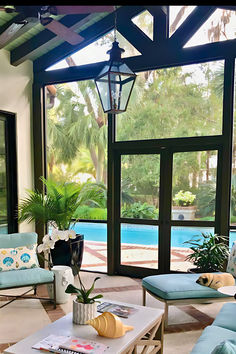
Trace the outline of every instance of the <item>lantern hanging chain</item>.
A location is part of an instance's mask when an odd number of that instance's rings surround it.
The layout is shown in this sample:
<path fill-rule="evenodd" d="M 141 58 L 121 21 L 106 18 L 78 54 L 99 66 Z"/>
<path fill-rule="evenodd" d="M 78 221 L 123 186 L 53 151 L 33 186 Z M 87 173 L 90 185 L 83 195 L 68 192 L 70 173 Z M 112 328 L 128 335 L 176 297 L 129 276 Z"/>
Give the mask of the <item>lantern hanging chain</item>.
<path fill-rule="evenodd" d="M 114 41 L 116 41 L 117 37 L 116 37 L 117 23 L 117 6 L 115 6 L 115 14 L 114 29 Z"/>

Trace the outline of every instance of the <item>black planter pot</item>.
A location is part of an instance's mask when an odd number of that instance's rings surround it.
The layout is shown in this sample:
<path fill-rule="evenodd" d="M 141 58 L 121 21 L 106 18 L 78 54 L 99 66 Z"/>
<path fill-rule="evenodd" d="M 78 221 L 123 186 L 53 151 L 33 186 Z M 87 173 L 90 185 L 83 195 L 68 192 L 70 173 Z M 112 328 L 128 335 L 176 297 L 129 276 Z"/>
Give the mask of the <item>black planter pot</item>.
<path fill-rule="evenodd" d="M 198 268 L 190 268 L 186 270 L 188 271 L 186 272 L 191 273 L 210 273 L 215 271 L 210 270 L 206 270 L 208 271 Z"/>
<path fill-rule="evenodd" d="M 76 234 L 76 238 L 74 239 L 69 239 L 68 241 L 60 240 L 55 243 L 55 245 L 54 249 L 51 249 L 51 256 L 53 265 L 64 265 L 72 267 L 72 269 L 75 276 L 76 272 L 75 267 L 73 267 L 74 263 L 80 268 L 82 263 L 84 247 L 84 235 L 78 234 Z"/>

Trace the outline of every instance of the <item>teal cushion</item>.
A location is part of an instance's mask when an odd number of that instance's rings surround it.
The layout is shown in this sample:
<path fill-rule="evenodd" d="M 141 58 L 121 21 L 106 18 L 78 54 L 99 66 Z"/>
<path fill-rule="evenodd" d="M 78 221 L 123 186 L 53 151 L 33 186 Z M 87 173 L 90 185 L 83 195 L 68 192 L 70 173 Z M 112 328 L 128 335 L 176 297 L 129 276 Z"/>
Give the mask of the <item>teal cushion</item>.
<path fill-rule="evenodd" d="M 224 304 L 216 318 L 213 323 L 213 325 L 225 328 L 236 332 L 236 303 L 226 303 L 228 304 Z"/>
<path fill-rule="evenodd" d="M 169 300 L 179 299 L 198 298 L 212 298 L 229 297 L 229 296 L 221 293 L 214 289 L 201 285 L 196 282 L 200 274 L 187 273 L 185 274 L 166 274 L 150 276 L 143 278 L 142 283 L 143 286 L 154 294 L 164 299 Z"/>
<path fill-rule="evenodd" d="M 37 239 L 38 237 L 37 233 L 33 232 L 28 232 L 26 233 L 20 233 L 4 234 L 0 234 L 0 248 L 13 248 L 37 243 Z"/>
<path fill-rule="evenodd" d="M 0 289 L 2 289 L 6 288 L 31 285 L 35 284 L 42 283 L 52 282 L 54 277 L 54 273 L 51 271 L 41 268 L 35 268 L 31 269 L 19 270 L 15 270 L 4 272 L 0 272 Z"/>
<path fill-rule="evenodd" d="M 236 333 L 233 331 L 212 325 L 205 328 L 197 342 L 191 352 L 191 354 L 211 354 L 214 349 L 218 345 L 223 341 L 228 340 L 236 340 Z"/>
<path fill-rule="evenodd" d="M 226 340 L 228 341 L 224 341 L 218 345 L 216 347 L 212 352 L 212 354 L 235 354 L 236 352 L 236 340 Z"/>

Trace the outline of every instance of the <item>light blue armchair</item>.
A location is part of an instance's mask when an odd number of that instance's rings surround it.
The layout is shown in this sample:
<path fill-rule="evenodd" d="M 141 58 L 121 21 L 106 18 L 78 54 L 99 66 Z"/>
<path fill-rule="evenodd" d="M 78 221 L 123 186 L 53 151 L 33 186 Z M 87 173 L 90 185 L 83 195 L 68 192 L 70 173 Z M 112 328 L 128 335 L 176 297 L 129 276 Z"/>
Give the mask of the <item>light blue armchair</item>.
<path fill-rule="evenodd" d="M 0 291 L 3 290 L 24 287 L 32 287 L 21 295 L 12 295 L 0 294 L 0 296 L 9 297 L 12 299 L 0 307 L 1 308 L 18 298 L 32 298 L 52 301 L 54 304 L 54 308 L 56 308 L 56 295 L 55 278 L 53 272 L 39 267 L 37 256 L 35 252 L 38 236 L 35 232 L 30 233 L 0 234 Z M 54 295 L 53 299 L 44 297 L 37 297 L 37 285 L 41 284 L 53 284 Z M 34 289 L 34 296 L 26 295 L 28 293 Z M 29 263 L 29 258 L 34 258 L 33 262 Z M 25 253 L 25 249 L 29 251 Z M 15 258 L 17 255 L 18 259 Z"/>

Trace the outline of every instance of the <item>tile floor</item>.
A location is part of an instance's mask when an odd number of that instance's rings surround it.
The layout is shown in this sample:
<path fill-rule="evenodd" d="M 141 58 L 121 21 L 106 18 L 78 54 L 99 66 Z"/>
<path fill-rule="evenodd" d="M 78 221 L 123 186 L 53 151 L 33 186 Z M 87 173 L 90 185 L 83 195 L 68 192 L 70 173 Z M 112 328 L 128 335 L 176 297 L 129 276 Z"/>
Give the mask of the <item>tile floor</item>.
<path fill-rule="evenodd" d="M 40 329 L 49 323 L 54 321 L 71 311 L 73 296 L 68 295 L 68 302 L 57 306 L 55 310 L 50 302 L 28 299 L 15 301 L 0 310 L 0 354 L 4 349 Z M 224 303 L 211 303 L 176 307 L 171 306 L 169 312 L 169 326 L 165 332 L 164 341 L 164 354 L 188 354 L 199 337 L 204 327 L 212 323 L 213 320 L 223 304 Z M 120 276 L 109 276 L 105 274 L 101 274 L 89 272 L 81 272 L 81 277 L 86 287 L 90 285 L 95 276 L 102 277 L 96 283 L 94 293 L 103 293 L 104 298 L 122 301 L 133 304 L 142 304 L 142 297 L 141 280 Z M 147 306 L 159 308 L 164 308 L 162 303 L 147 295 Z M 46 295 L 47 290 L 45 286 L 40 286 L 37 292 L 41 295 Z M 0 298 L 2 305 L 7 298 Z M 75 284 L 78 285 L 78 280 L 75 276 Z M 19 293 L 19 288 L 14 293 Z M 1 294 L 7 292 L 1 291 Z"/>

